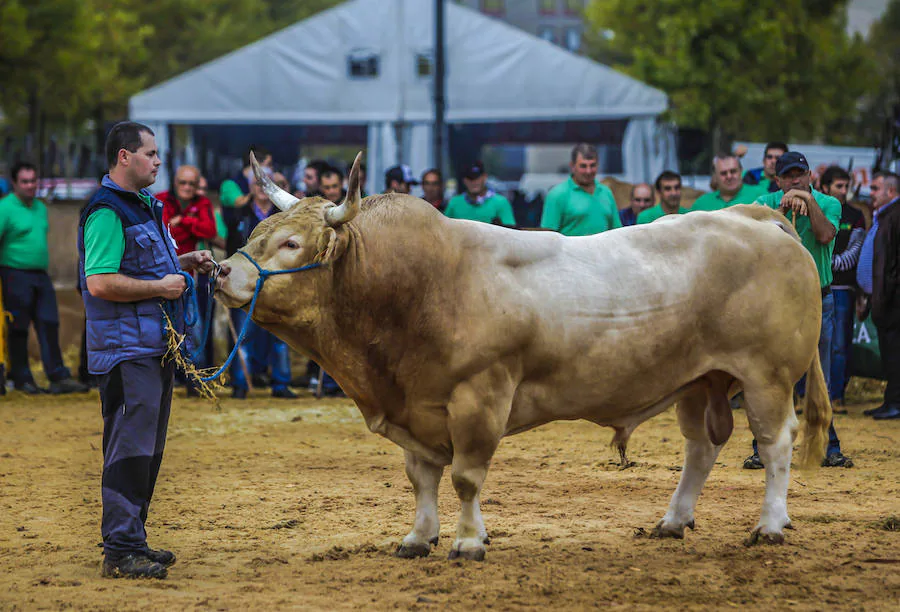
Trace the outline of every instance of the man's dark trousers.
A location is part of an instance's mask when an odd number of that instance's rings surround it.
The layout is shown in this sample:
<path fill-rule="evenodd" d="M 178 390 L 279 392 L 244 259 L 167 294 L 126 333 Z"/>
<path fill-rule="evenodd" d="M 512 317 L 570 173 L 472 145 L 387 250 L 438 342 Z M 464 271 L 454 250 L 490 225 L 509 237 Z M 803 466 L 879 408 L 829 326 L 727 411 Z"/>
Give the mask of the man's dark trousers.
<path fill-rule="evenodd" d="M 70 377 L 70 373 L 64 364 L 59 345 L 59 317 L 55 291 L 50 278 L 45 270 L 23 270 L 5 267 L 0 267 L 0 279 L 2 283 L 4 306 L 12 315 L 13 319 L 9 327 L 9 351 L 10 367 L 9 378 L 19 385 L 35 382 L 29 366 L 28 351 L 28 336 L 30 326 L 33 322 L 38 337 L 41 356 L 45 373 L 50 381 L 56 382 Z"/>
<path fill-rule="evenodd" d="M 106 556 L 113 558 L 147 549 L 145 524 L 164 450 L 172 396 L 174 366 L 170 363 L 163 367 L 158 356 L 120 362 L 109 373 L 98 377 L 104 422 L 103 443 L 104 466 L 102 480 L 103 515 L 101 528 Z"/>
<path fill-rule="evenodd" d="M 880 355 L 884 374 L 887 380 L 884 396 L 884 404 L 900 405 L 900 324 L 889 327 L 876 327 L 878 336 Z"/>

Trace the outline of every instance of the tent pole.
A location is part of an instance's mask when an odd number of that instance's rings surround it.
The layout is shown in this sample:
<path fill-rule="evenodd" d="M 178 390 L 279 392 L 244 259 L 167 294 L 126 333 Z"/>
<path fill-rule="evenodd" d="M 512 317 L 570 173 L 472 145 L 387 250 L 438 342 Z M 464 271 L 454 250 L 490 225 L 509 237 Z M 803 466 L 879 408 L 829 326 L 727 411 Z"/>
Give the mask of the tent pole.
<path fill-rule="evenodd" d="M 444 169 L 443 159 L 445 124 L 445 49 L 444 0 L 435 0 L 435 54 L 434 87 L 434 109 L 433 158 L 434 166 L 443 173 Z"/>

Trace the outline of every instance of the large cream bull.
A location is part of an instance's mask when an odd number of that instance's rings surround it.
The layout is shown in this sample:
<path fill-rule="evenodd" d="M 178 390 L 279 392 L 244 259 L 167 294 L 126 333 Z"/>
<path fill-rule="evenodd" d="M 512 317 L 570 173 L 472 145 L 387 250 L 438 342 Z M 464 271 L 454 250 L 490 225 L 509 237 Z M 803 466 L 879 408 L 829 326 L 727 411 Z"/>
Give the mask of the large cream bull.
<path fill-rule="evenodd" d="M 438 539 L 437 488 L 446 465 L 462 507 L 450 557 L 483 559 L 487 537 L 478 499 L 500 438 L 559 419 L 583 419 L 616 429 L 615 442 L 622 453 L 634 427 L 677 402 L 677 417 L 686 442 L 684 469 L 668 510 L 653 532 L 659 537 L 683 537 L 685 526 L 693 527 L 695 506 L 705 481 L 733 426 L 728 396 L 742 387 L 749 421 L 767 471 L 762 515 L 750 541 L 780 542 L 789 521 L 786 503 L 792 447 L 797 425 L 792 399 L 792 386 L 805 372 L 810 374 L 804 449 L 811 463 L 822 458 L 830 410 L 817 350 L 820 325 L 820 290 L 815 265 L 782 216 L 764 207 L 740 206 L 716 213 L 695 213 L 588 237 L 566 237 L 552 232 L 524 232 L 473 222 L 447 219 L 423 201 L 405 194 L 376 195 L 359 202 L 358 157 L 351 173 L 349 195 L 337 208 L 321 198 L 297 199 L 275 187 L 254 163 L 257 178 L 284 212 L 260 223 L 244 249 L 264 270 L 284 270 L 319 261 L 325 266 L 268 278 L 259 296 L 252 319 L 325 367 L 358 406 L 369 428 L 405 449 L 406 471 L 416 494 L 415 524 L 398 549 L 399 556 L 426 556 Z M 258 279 L 257 269 L 239 253 L 228 260 L 230 271 L 218 279 L 217 297 L 230 307 L 248 307 Z"/>

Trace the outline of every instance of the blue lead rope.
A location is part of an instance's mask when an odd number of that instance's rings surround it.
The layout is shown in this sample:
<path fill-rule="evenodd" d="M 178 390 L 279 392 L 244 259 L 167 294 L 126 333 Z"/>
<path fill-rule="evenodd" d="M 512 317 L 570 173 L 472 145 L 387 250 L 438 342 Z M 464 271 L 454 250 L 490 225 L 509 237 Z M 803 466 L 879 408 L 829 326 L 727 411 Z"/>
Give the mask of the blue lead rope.
<path fill-rule="evenodd" d="M 266 280 L 272 276 L 299 272 L 323 266 L 323 263 L 315 263 L 291 269 L 275 271 L 264 270 L 255 260 L 242 250 L 236 250 L 251 262 L 258 271 L 259 275 L 246 318 L 232 350 L 225 362 L 216 372 L 209 376 L 200 378 L 201 381 L 206 382 L 217 379 L 225 370 L 229 368 L 248 332 L 258 297 Z M 203 324 L 209 328 L 212 321 L 208 320 Z M 200 309 L 196 306 L 196 295 L 194 295 L 195 312 Z M 209 315 L 212 310 L 211 306 L 206 318 L 211 319 Z M 201 346 L 205 346 L 206 333 L 204 333 L 204 341 Z M 188 313 L 186 308 L 185 318 L 187 322 Z M 192 279 L 188 287 L 193 287 Z"/>

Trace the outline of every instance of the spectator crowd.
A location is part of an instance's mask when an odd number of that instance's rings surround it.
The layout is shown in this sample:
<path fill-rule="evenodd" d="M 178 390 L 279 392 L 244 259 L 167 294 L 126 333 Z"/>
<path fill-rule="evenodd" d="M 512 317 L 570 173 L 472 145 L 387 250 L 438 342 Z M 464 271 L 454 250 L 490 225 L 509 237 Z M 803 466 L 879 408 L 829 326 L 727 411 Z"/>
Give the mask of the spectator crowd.
<path fill-rule="evenodd" d="M 898 177 L 888 171 L 875 174 L 869 203 L 853 197 L 850 173 L 834 165 L 816 177 L 802 155 L 779 141 L 767 144 L 761 166 L 744 170 L 741 152 L 716 155 L 712 163 L 711 190 L 688 207 L 682 200 L 682 179 L 676 171 L 664 170 L 653 183 L 633 184 L 628 203 L 620 208 L 611 190 L 598 179 L 598 150 L 582 142 L 571 150 L 569 178 L 547 192 L 539 227 L 569 236 L 585 236 L 653 222 L 665 216 L 718 210 L 738 204 L 762 204 L 792 215 L 781 203 L 784 193 L 793 189 L 808 194 L 809 210 L 797 222 L 802 241 L 819 264 L 824 325 L 820 347 L 834 407 L 840 412 L 850 371 L 851 342 L 854 317 L 871 317 L 878 332 L 884 375 L 888 382 L 884 404 L 872 412 L 873 419 L 900 419 L 900 357 L 900 315 L 893 299 L 900 291 L 894 268 L 898 253 Z M 48 274 L 47 207 L 36 197 L 37 169 L 29 163 L 18 163 L 9 170 L 8 193 L 0 202 L 0 279 L 5 309 L 12 314 L 7 333 L 9 372 L 5 372 L 15 389 L 31 394 L 84 392 L 96 384 L 83 356 L 76 381 L 63 363 L 58 337 L 59 319 L 53 285 Z M 247 153 L 242 169 L 219 186 L 217 204 L 209 197 L 208 186 L 199 169 L 190 165 L 178 167 L 170 190 L 154 194 L 162 206 L 162 221 L 174 242 L 177 255 L 213 249 L 228 257 L 244 244 L 258 223 L 279 211 L 255 181 Z M 417 177 L 406 164 L 387 169 L 383 183 L 384 193 L 417 193 L 445 216 L 519 228 L 514 207 L 504 195 L 490 188 L 484 163 L 474 160 L 460 168 L 461 192 L 448 198 L 445 179 L 440 169 L 430 168 Z M 292 388 L 312 386 L 321 394 L 341 394 L 338 384 L 310 361 L 302 375 L 292 376 L 290 351 L 285 343 L 251 322 L 247 338 L 230 369 L 231 396 L 242 400 L 251 387 L 269 387 L 274 398 L 295 398 Z M 346 194 L 346 169 L 315 159 L 293 173 L 294 185 L 277 168 L 271 153 L 258 146 L 252 148 L 263 169 L 277 185 L 299 197 L 321 197 L 338 204 Z M 28 335 L 33 326 L 50 387 L 43 389 L 35 383 L 28 364 Z M 200 313 L 215 310 L 207 282 L 194 281 Z M 200 368 L 214 365 L 216 337 L 211 335 L 197 354 Z M 236 308 L 229 313 L 229 343 L 243 326 L 246 313 Z M 844 464 L 839 441 L 833 429 L 828 461 Z M 755 453 L 745 466 L 762 467 Z M 187 394 L 198 393 L 187 380 Z M 194 341 L 199 343 L 202 335 L 194 329 Z"/>

